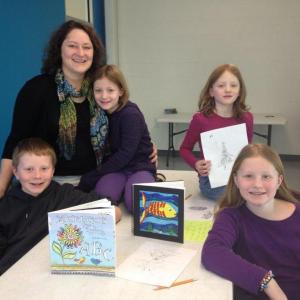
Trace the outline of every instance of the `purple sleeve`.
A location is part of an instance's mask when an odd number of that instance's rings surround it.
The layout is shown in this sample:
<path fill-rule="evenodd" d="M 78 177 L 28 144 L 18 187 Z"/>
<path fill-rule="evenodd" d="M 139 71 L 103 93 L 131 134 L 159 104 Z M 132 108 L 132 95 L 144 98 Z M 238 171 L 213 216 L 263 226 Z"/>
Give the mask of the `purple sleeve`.
<path fill-rule="evenodd" d="M 145 125 L 143 117 L 140 112 L 135 112 L 125 113 L 122 117 L 120 125 L 121 127 L 121 131 L 120 137 L 111 137 L 120 139 L 120 146 L 117 152 L 109 156 L 109 158 L 101 166 L 98 171 L 98 174 L 102 176 L 108 173 L 116 172 L 124 168 L 133 158 L 137 151 L 139 145 L 141 141 L 142 136 Z"/>
<path fill-rule="evenodd" d="M 226 209 L 220 213 L 215 222 L 212 229 L 209 233 L 208 237 L 205 242 L 203 247 L 201 260 L 205 268 L 231 281 L 238 286 L 252 293 L 257 294 L 259 290 L 259 285 L 262 279 L 268 270 L 251 263 L 243 258 L 233 250 L 238 237 L 244 233 L 241 231 L 242 226 L 238 217 L 237 214 L 234 214 L 233 209 Z"/>

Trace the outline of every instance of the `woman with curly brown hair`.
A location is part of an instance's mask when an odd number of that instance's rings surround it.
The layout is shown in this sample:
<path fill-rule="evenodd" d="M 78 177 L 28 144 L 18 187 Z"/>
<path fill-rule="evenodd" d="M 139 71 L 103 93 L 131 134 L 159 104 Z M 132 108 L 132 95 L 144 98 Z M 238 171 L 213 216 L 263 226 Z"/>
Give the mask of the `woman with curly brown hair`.
<path fill-rule="evenodd" d="M 52 35 L 45 51 L 42 69 L 42 74 L 37 76 L 26 82 L 18 94 L 15 105 L 11 131 L 6 141 L 2 156 L 0 178 L 0 198 L 4 195 L 12 177 L 12 153 L 19 140 L 30 137 L 39 137 L 48 142 L 55 150 L 58 160 L 55 172 L 55 179 L 60 182 L 78 183 L 80 176 L 93 169 L 101 163 L 108 127 L 107 117 L 104 111 L 96 105 L 92 95 L 92 90 L 90 86 L 90 78 L 94 71 L 105 63 L 105 49 L 93 28 L 87 24 L 71 20 L 62 24 Z M 154 150 L 154 161 L 157 154 Z"/>
<path fill-rule="evenodd" d="M 39 137 L 48 142 L 55 150 L 58 159 L 55 175 L 60 176 L 76 176 L 68 179 L 77 181 L 77 176 L 82 174 L 94 168 L 101 161 L 108 124 L 105 113 L 94 104 L 89 84 L 89 77 L 93 70 L 105 63 L 105 49 L 91 26 L 74 21 L 69 21 L 64 23 L 52 34 L 45 52 L 41 75 L 37 76 L 26 82 L 18 94 L 15 105 L 11 131 L 6 141 L 2 155 L 0 179 L 0 197 L 4 194 L 10 182 L 12 175 L 11 159 L 13 150 L 20 140 L 30 137 Z"/>

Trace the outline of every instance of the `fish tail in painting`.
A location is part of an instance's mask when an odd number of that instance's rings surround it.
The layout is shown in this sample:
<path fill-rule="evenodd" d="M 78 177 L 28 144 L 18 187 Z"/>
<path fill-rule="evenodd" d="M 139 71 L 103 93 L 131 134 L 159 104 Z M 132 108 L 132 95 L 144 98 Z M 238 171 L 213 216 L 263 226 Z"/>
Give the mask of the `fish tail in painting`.
<path fill-rule="evenodd" d="M 145 210 L 146 202 L 146 197 L 144 192 L 142 192 L 142 205 Z"/>
<path fill-rule="evenodd" d="M 146 211 L 145 209 L 142 213 L 142 216 L 140 218 L 140 224 L 143 223 L 143 222 L 147 215 Z"/>
<path fill-rule="evenodd" d="M 142 193 L 142 205 L 143 209 L 144 209 L 140 218 L 140 225 L 143 222 L 146 217 L 148 213 L 148 210 L 146 208 L 146 197 L 143 191 Z"/>

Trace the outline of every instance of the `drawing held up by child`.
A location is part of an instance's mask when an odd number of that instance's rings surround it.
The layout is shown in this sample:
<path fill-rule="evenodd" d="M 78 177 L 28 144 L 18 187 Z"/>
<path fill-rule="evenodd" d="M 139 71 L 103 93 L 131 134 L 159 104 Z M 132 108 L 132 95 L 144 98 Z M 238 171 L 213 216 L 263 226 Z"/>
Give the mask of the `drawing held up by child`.
<path fill-rule="evenodd" d="M 246 95 L 246 88 L 241 74 L 239 70 L 236 66 L 229 64 L 225 64 L 216 68 L 209 77 L 200 95 L 199 105 L 199 111 L 193 115 L 193 117 L 180 148 L 180 156 L 199 174 L 200 188 L 201 192 L 206 198 L 216 200 L 224 193 L 224 186 L 221 187 L 211 188 L 208 176 L 211 168 L 211 164 L 217 163 L 213 161 L 206 160 L 203 154 L 200 136 L 201 133 L 215 129 L 222 128 L 234 125 L 245 123 L 247 131 L 248 142 L 251 143 L 253 135 L 253 116 L 249 111 L 245 103 Z M 192 153 L 195 143 L 199 143 L 200 153 L 199 159 Z"/>

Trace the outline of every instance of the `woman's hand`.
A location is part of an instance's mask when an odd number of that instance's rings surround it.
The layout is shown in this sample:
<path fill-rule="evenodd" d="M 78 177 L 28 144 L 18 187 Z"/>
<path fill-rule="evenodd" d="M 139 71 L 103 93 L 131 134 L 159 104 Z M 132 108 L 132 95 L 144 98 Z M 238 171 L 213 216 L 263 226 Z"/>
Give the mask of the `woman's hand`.
<path fill-rule="evenodd" d="M 153 143 L 152 142 L 153 148 L 153 150 L 149 157 L 150 161 L 156 165 L 157 168 L 158 164 L 158 154 L 156 145 Z"/>
<path fill-rule="evenodd" d="M 195 164 L 194 166 L 197 172 L 202 176 L 208 176 L 211 166 L 211 161 L 202 160 L 198 160 Z"/>

